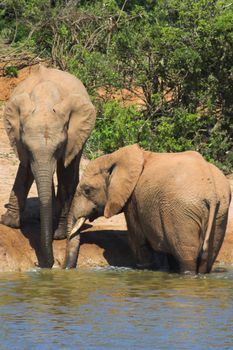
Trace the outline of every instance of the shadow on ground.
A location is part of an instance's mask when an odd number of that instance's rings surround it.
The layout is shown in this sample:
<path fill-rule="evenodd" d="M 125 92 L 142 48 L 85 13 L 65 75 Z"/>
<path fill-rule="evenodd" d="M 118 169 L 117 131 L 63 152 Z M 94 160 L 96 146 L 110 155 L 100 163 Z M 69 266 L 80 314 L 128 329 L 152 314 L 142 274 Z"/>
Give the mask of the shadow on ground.
<path fill-rule="evenodd" d="M 21 229 L 14 229 L 0 224 L 0 233 L 2 238 L 0 242 L 0 271 L 15 270 L 23 271 L 36 267 L 41 260 L 40 232 L 39 203 L 38 198 L 28 198 L 26 208 L 22 220 Z M 135 266 L 135 260 L 128 244 L 127 231 L 111 225 L 103 225 L 93 223 L 92 225 L 88 224 L 84 227 L 86 229 L 81 234 L 81 244 L 78 262 L 78 267 L 114 266 L 123 267 L 131 267 Z M 58 240 L 53 242 L 53 248 L 56 268 L 64 265 L 66 245 L 66 240 Z"/>
<path fill-rule="evenodd" d="M 81 250 L 83 245 L 93 245 L 103 250 L 102 254 L 108 265 L 122 267 L 135 267 L 135 260 L 133 255 L 129 247 L 127 235 L 127 231 L 123 230 L 94 230 L 94 227 L 92 231 L 87 231 L 81 234 Z"/>

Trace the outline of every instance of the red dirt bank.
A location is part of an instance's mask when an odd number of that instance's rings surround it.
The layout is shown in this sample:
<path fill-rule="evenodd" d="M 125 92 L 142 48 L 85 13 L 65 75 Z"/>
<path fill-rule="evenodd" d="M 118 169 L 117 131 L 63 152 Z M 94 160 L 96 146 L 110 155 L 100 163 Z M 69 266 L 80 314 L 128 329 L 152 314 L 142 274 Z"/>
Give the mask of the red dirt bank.
<path fill-rule="evenodd" d="M 127 235 L 126 226 L 123 213 L 110 219 L 99 218 L 82 233 L 82 243 L 78 263 L 79 267 L 108 266 L 108 265 L 125 266 L 132 266 L 135 262 L 127 242 Z M 22 228 L 22 231 L 10 228 L 0 224 L 0 232 L 1 236 L 0 245 L 0 271 L 22 271 L 34 268 L 37 264 L 37 257 L 40 253 L 39 246 L 39 210 L 37 200 L 37 192 L 34 184 L 29 195 L 28 203 Z M 0 102 L 0 120 L 0 216 L 5 212 L 4 205 L 7 203 L 17 169 L 18 161 L 10 147 L 8 139 L 3 126 L 2 116 L 4 101 L 9 97 L 11 92 L 16 85 L 28 75 L 29 69 L 23 69 L 19 74 L 18 78 L 14 78 L 0 77 Z M 228 264 L 233 262 L 233 203 L 231 203 L 229 218 L 226 237 L 219 255 L 217 261 Z M 64 260 L 66 243 L 64 239 L 63 241 L 55 241 L 53 245 L 56 266 L 62 266 Z M 231 183 L 233 189 L 233 180 L 229 180 Z M 85 166 L 84 161 L 81 166 Z"/>

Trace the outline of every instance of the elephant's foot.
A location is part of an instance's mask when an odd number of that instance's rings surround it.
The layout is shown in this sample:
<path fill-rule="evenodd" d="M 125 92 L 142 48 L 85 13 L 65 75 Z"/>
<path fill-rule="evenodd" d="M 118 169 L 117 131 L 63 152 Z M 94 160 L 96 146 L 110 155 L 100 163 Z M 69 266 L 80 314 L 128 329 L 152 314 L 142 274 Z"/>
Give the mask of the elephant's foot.
<path fill-rule="evenodd" d="M 61 222 L 60 221 L 57 229 L 56 229 L 54 233 L 54 237 L 52 237 L 56 240 L 61 240 L 66 238 L 67 237 L 66 222 L 62 221 Z"/>
<path fill-rule="evenodd" d="M 40 257 L 38 260 L 38 264 L 40 268 L 52 268 L 54 264 L 54 259 L 52 256 L 46 259 L 44 257 Z"/>
<path fill-rule="evenodd" d="M 136 252 L 137 268 L 146 269 L 155 269 L 155 253 L 151 247 L 147 242 L 137 246 Z"/>
<path fill-rule="evenodd" d="M 184 261 L 179 261 L 179 265 L 180 271 L 178 271 L 182 274 L 189 274 L 187 275 L 191 274 L 192 275 L 197 273 L 197 264 L 195 260 L 182 260 Z"/>
<path fill-rule="evenodd" d="M 198 273 L 206 273 L 210 272 L 211 268 L 209 268 L 208 263 L 208 252 L 204 252 L 204 254 L 203 252 L 200 258 L 199 256 L 198 263 Z"/>
<path fill-rule="evenodd" d="M 20 226 L 20 216 L 15 213 L 13 213 L 8 210 L 7 211 L 7 212 L 1 216 L 1 223 L 7 226 L 14 228 L 19 228 Z"/>

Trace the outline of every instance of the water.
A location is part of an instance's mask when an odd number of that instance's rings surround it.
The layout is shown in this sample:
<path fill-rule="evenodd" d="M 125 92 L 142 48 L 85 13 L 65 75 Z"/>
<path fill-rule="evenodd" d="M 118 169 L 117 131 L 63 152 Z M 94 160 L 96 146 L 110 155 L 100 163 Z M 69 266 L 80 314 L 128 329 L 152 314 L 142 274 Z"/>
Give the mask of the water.
<path fill-rule="evenodd" d="M 38 270 L 25 273 L 0 273 L 0 349 L 38 350 L 75 349 L 178 349 L 233 349 L 233 268 L 229 268 L 227 272 L 219 273 L 213 273 L 207 276 L 183 276 L 159 272 L 141 271 L 136 271 L 128 269 L 104 269 L 67 271 L 55 270 Z"/>

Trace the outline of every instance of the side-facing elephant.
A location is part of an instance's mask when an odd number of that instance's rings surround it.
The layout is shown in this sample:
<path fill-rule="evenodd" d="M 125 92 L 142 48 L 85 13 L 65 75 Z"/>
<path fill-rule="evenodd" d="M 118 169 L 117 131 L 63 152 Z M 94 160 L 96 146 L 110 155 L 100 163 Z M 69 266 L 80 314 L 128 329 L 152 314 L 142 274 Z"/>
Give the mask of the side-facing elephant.
<path fill-rule="evenodd" d="M 190 271 L 196 273 L 205 273 L 210 272 L 223 241 L 226 229 L 231 193 L 228 181 L 220 170 L 203 159 L 199 153 L 192 151 L 177 153 L 156 153 L 145 151 L 135 145 L 131 145 L 122 148 L 111 154 L 102 156 L 90 162 L 85 171 L 77 188 L 68 216 L 68 224 L 66 268 L 75 267 L 79 245 L 79 234 L 75 233 L 79 230 L 86 219 L 93 220 L 102 215 L 108 218 L 123 211 L 127 222 L 130 244 L 140 265 L 149 266 L 155 262 L 155 257 L 165 257 L 171 269 L 181 272 Z"/>
<path fill-rule="evenodd" d="M 95 124 L 95 109 L 91 102 L 84 85 L 75 77 L 68 73 L 55 69 L 51 69 L 40 66 L 37 71 L 33 73 L 16 87 L 6 105 L 4 115 L 5 127 L 12 146 L 20 161 L 15 181 L 10 196 L 6 212 L 1 219 L 3 224 L 13 227 L 19 227 L 22 213 L 24 209 L 27 196 L 34 178 L 37 186 L 40 205 L 41 243 L 42 257 L 39 262 L 40 267 L 52 267 L 54 261 L 52 248 L 53 232 L 53 219 L 55 196 L 53 182 L 53 176 L 56 169 L 57 173 L 58 185 L 56 197 L 57 227 L 54 238 L 62 238 L 66 232 L 66 217 L 79 180 L 79 164 L 83 148 Z"/>

